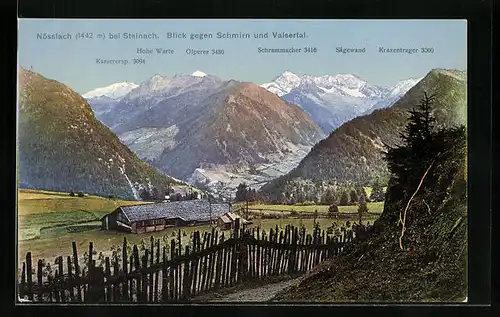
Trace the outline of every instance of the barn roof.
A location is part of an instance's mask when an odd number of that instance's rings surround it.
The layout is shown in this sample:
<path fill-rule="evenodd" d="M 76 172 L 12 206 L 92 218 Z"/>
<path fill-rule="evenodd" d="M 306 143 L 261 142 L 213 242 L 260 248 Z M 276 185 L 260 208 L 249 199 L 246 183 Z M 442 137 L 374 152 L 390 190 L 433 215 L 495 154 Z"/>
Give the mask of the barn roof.
<path fill-rule="evenodd" d="M 232 212 L 226 212 L 220 217 L 223 222 L 225 223 L 232 222 L 239 218 L 241 223 L 247 223 L 247 220 L 243 218 L 237 214 Z"/>
<path fill-rule="evenodd" d="M 208 200 L 190 200 L 186 201 L 164 202 L 160 203 L 126 206 L 120 207 L 131 222 L 163 218 L 179 218 L 185 221 L 191 221 L 195 220 L 200 221 L 206 221 L 210 220 L 210 208 L 211 210 L 211 218 L 215 220 L 221 215 L 231 210 L 229 204 L 212 203 L 211 208 Z"/>

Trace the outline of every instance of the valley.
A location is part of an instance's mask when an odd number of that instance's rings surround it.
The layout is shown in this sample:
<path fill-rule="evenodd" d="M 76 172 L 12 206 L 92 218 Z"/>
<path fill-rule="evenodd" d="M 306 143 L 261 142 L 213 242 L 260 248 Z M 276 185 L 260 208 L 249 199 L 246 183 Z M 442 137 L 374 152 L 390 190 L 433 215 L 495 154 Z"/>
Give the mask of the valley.
<path fill-rule="evenodd" d="M 371 230 L 385 225 L 395 208 L 391 201 L 394 189 L 383 152 L 388 147 L 397 147 L 402 130 L 400 122 L 408 120 L 409 111 L 421 95 L 429 92 L 440 95 L 433 113 L 438 127 L 444 129 L 466 124 L 464 88 L 466 84 L 464 73 L 447 70 L 432 70 L 414 86 L 411 80 L 397 85 L 390 91 L 380 92 L 354 76 L 303 78 L 287 73 L 289 81 L 299 81 L 289 87 L 273 83 L 264 87 L 250 83 L 222 80 L 198 71 L 188 76 L 154 76 L 139 85 L 123 82 L 89 92 L 85 100 L 64 85 L 22 70 L 24 93 L 21 105 L 21 132 L 20 188 L 18 195 L 18 267 L 23 266 L 27 251 L 36 259 L 44 259 L 49 264 L 59 256 L 68 257 L 73 253 L 72 244 L 81 250 L 91 243 L 101 266 L 105 257 L 113 257 L 124 241 L 144 248 L 157 238 L 165 244 L 178 242 L 180 249 L 193 247 L 193 237 L 199 234 L 232 232 L 219 223 L 223 217 L 207 224 L 170 226 L 158 232 L 135 234 L 108 229 L 108 217 L 104 230 L 101 219 L 119 207 L 175 200 L 205 199 L 231 203 L 230 208 L 247 222 L 244 229 L 270 234 L 293 227 L 312 235 L 322 231 L 322 239 L 345 239 L 348 231 Z M 261 286 L 253 292 L 246 283 L 228 292 L 225 300 L 238 300 L 242 296 L 253 296 L 259 301 L 259 289 L 273 290 L 264 300 L 296 299 L 302 293 L 314 300 L 322 297 L 314 290 L 296 290 L 306 278 L 316 283 L 317 275 L 324 274 L 319 264 L 309 276 Z M 333 106 L 348 101 L 351 113 L 337 108 L 338 122 L 323 113 L 320 117 L 337 126 L 327 135 L 324 124 L 314 119 L 316 106 L 304 101 L 298 90 L 305 86 L 317 92 L 316 102 L 328 101 Z M 364 89 L 381 95 L 369 102 L 350 99 Z M 36 160 L 47 156 L 49 151 L 75 159 L 70 167 L 59 158 L 48 158 L 55 162 Z M 337 85 L 343 81 L 348 82 L 342 102 L 328 95 L 340 89 Z M 68 101 L 81 110 L 77 114 L 61 106 Z M 340 261 L 351 256 L 350 249 L 346 249 L 346 257 L 339 257 Z M 286 100 L 293 94 L 298 105 Z M 381 262 L 388 261 L 383 253 L 378 255 Z M 395 92 L 408 90 L 400 99 Z M 462 216 L 455 220 L 454 228 L 461 223 Z M 382 236 L 378 243 L 383 245 L 388 237 Z M 363 238 L 358 238 L 352 246 L 363 243 Z M 329 296 L 346 296 L 341 293 L 332 292 Z"/>
<path fill-rule="evenodd" d="M 226 196 L 232 197 L 239 183 L 245 183 L 257 189 L 276 178 L 285 175 L 294 169 L 318 142 L 333 130 L 354 117 L 378 109 L 389 107 L 422 78 L 404 80 L 391 87 L 372 86 L 357 76 L 348 74 L 318 76 L 299 75 L 286 71 L 272 82 L 258 86 L 233 80 L 226 81 L 200 71 L 196 71 L 190 75 L 177 75 L 170 77 L 157 74 L 140 84 L 130 83 L 119 83 L 93 90 L 84 94 L 94 111 L 97 118 L 112 129 L 124 143 L 142 159 L 166 173 L 194 185 L 200 185 L 212 191 L 223 191 Z M 293 120 L 297 126 L 289 126 Z M 279 97 L 267 94 L 266 90 Z M 197 135 L 204 135 L 199 141 Z M 193 148 L 190 144 L 200 144 Z M 204 148 L 205 144 L 213 146 Z"/>
<path fill-rule="evenodd" d="M 34 258 L 41 258 L 51 261 L 59 255 L 72 255 L 72 242 L 76 240 L 78 248 L 84 250 L 91 241 L 98 252 L 109 255 L 112 249 L 121 245 L 124 237 L 132 244 L 149 243 L 151 237 L 169 240 L 181 230 L 182 234 L 182 243 L 188 245 L 191 238 L 191 233 L 195 231 L 208 232 L 212 230 L 211 225 L 176 227 L 172 227 L 160 232 L 141 234 L 134 234 L 101 229 L 101 218 L 120 206 L 143 204 L 148 202 L 127 201 L 89 195 L 82 197 L 72 197 L 66 192 L 59 192 L 19 189 L 18 194 L 18 263 L 22 264 L 27 251 L 31 252 Z M 346 220 L 357 221 L 356 206 L 340 206 L 339 211 L 344 215 L 334 220 L 327 215 L 328 206 L 293 206 L 258 204 L 251 204 L 250 210 L 252 224 L 248 228 L 259 228 L 267 232 L 272 228 L 283 228 L 287 225 L 304 226 L 309 233 L 313 230 L 314 222 L 318 222 L 321 228 L 325 229 L 334 222 L 339 226 L 345 226 Z M 373 222 L 380 214 L 383 208 L 383 203 L 368 204 L 370 212 L 364 216 L 365 221 Z M 307 215 L 302 216 L 300 212 L 290 218 L 289 210 L 304 210 L 308 213 L 313 213 L 313 207 L 319 211 L 318 219 L 314 219 Z M 232 207 L 236 210 L 243 206 L 237 204 Z M 274 210 L 277 214 L 269 213 Z"/>
<path fill-rule="evenodd" d="M 469 110 L 488 112 L 474 97 L 469 102 L 468 89 L 478 90 L 479 82 L 467 73 L 467 20 L 412 20 L 174 19 L 94 19 L 91 23 L 66 19 L 18 19 L 18 42 L 15 179 L 16 193 L 16 304 L 170 304 L 214 302 L 314 303 L 373 303 L 460 302 L 467 301 L 471 277 L 479 285 L 469 268 L 483 263 L 482 258 L 468 253 L 479 245 L 469 241 L 469 207 L 483 187 L 468 182 L 468 149 L 476 150 L 487 145 L 488 137 L 476 146 L 469 134 Z"/>

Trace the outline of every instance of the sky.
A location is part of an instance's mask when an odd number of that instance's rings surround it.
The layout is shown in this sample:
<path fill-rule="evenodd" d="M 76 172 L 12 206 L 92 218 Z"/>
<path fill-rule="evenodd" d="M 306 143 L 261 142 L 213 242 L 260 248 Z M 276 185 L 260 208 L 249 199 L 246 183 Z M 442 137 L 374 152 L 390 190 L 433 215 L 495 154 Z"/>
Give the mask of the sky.
<path fill-rule="evenodd" d="M 171 76 L 178 74 L 190 74 L 197 70 L 228 80 L 232 79 L 262 84 L 271 81 L 286 70 L 301 75 L 354 74 L 375 85 L 390 86 L 403 79 L 424 77 L 433 68 L 467 69 L 467 22 L 463 20 L 136 20 L 111 19 L 101 20 L 20 19 L 18 29 L 18 59 L 19 65 L 61 82 L 82 94 L 95 88 L 126 81 L 139 84 L 156 74 Z M 156 33 L 160 39 L 145 39 L 137 40 L 123 39 L 123 32 L 138 33 Z M 174 50 L 174 54 L 156 55 L 137 55 L 137 48 L 150 49 L 162 48 Z M 259 48 L 301 48 L 301 53 L 257 53 Z M 271 32 L 306 33 L 305 39 L 274 39 Z M 251 33 L 251 39 L 216 39 L 217 32 L 228 33 Z M 415 48 L 419 50 L 417 54 L 397 53 L 379 53 L 379 47 L 394 48 Z M 198 50 L 224 50 L 224 54 L 190 55 L 185 52 L 189 49 Z M 128 60 L 128 65 L 97 64 L 96 58 Z M 52 34 L 72 34 L 72 39 L 36 39 L 43 33 Z M 365 48 L 365 53 L 336 53 L 336 47 L 353 48 Z M 167 32 L 185 32 L 188 39 L 167 39 Z M 213 39 L 189 39 L 190 34 L 212 33 Z M 268 38 L 253 39 L 253 33 L 268 33 Z M 122 39 L 109 39 L 109 33 L 122 35 Z M 305 47 L 316 48 L 316 53 L 304 53 Z M 421 48 L 431 48 L 434 53 L 420 53 Z M 133 59 L 143 58 L 145 63 L 133 64 Z M 86 38 L 76 39 L 76 34 L 87 34 Z M 104 33 L 104 39 L 96 37 Z"/>

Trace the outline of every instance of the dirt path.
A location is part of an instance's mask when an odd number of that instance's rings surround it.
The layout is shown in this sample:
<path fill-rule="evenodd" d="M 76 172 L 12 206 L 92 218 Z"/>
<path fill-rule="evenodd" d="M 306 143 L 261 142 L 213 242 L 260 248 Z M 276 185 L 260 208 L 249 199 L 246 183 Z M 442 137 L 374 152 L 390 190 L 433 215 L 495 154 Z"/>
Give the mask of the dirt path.
<path fill-rule="evenodd" d="M 213 294 L 209 298 L 205 298 L 205 300 L 216 302 L 263 302 L 270 301 L 277 293 L 291 285 L 301 277 L 295 278 L 259 286 L 255 286 L 241 290 L 234 290 L 234 292 L 222 294 Z"/>

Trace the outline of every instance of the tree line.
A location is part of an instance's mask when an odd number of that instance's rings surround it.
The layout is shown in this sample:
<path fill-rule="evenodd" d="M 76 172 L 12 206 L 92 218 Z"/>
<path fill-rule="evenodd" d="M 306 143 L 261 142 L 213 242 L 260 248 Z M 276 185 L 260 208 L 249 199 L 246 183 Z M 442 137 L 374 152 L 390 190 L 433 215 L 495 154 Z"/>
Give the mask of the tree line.
<path fill-rule="evenodd" d="M 146 201 L 163 201 L 167 199 L 167 196 L 169 201 L 181 201 L 198 199 L 199 192 L 195 191 L 185 193 L 184 195 L 180 193 L 176 193 L 172 187 L 168 187 L 164 192 L 155 187 L 148 189 L 143 187 L 139 191 L 139 196 L 141 200 Z"/>
<path fill-rule="evenodd" d="M 251 189 L 244 183 L 239 184 L 236 193 L 236 202 L 253 201 L 260 201 L 273 204 L 281 204 L 326 205 L 332 205 L 347 206 L 358 205 L 360 197 L 362 195 L 367 202 L 379 202 L 384 201 L 385 195 L 384 188 L 385 184 L 379 177 L 372 182 L 372 190 L 369 196 L 364 187 L 358 184 L 350 185 L 330 185 L 323 186 L 319 184 L 312 185 L 299 183 L 288 186 L 286 190 L 280 195 L 274 195 L 271 197 L 265 193 Z"/>

